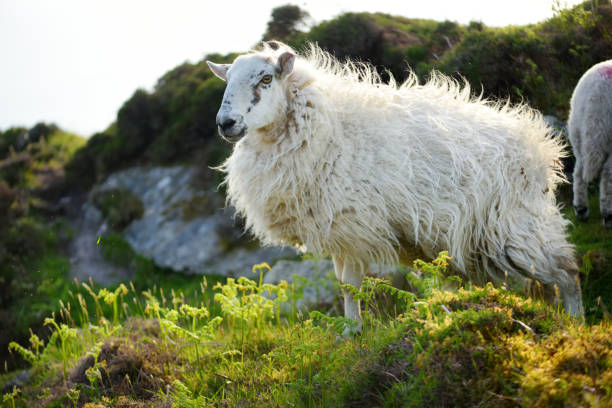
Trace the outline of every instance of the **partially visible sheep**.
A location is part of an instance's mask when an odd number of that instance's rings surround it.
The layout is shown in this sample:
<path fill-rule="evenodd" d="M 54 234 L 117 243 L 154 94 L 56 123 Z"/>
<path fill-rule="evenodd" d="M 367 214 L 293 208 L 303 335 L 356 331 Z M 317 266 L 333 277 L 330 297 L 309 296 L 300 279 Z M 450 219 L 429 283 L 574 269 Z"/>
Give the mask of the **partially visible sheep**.
<path fill-rule="evenodd" d="M 600 210 L 604 226 L 612 229 L 612 59 L 595 65 L 588 70 L 580 79 L 572 95 L 570 115 L 568 124 L 570 140 L 576 160 L 575 168 L 573 174 L 573 203 L 576 215 L 581 220 L 586 220 L 589 215 L 587 191 L 588 183 L 600 176 Z"/>
<path fill-rule="evenodd" d="M 266 244 L 300 245 L 317 254 L 332 255 L 338 280 L 359 287 L 370 261 L 382 264 L 411 263 L 416 257 L 432 259 L 440 250 L 449 250 L 454 270 L 478 284 L 509 279 L 521 282 L 539 280 L 549 301 L 554 299 L 557 288 L 567 311 L 578 316 L 582 313 L 581 293 L 573 246 L 567 242 L 565 231 L 567 224 L 555 202 L 554 190 L 561 180 L 560 159 L 564 146 L 536 112 L 524 106 L 512 107 L 470 97 L 470 90 L 439 74 L 422 86 L 413 74 L 403 85 L 385 84 L 371 68 L 351 63 L 342 64 L 313 45 L 309 56 L 299 57 L 288 47 L 281 45 L 239 56 L 231 65 L 208 64 L 216 75 L 228 82 L 217 120 L 221 136 L 236 143 L 232 154 L 222 166 L 229 200 L 246 219 L 247 227 Z M 360 320 L 359 303 L 345 292 L 345 316 Z"/>

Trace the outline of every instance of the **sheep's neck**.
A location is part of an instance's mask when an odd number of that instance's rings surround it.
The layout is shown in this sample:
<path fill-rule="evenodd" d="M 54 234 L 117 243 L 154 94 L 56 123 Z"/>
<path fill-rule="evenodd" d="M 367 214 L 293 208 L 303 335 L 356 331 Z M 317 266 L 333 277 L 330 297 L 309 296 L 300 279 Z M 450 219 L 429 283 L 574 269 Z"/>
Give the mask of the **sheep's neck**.
<path fill-rule="evenodd" d="M 295 110 L 290 104 L 284 116 L 281 120 L 277 120 L 261 127 L 255 130 L 257 142 L 255 144 L 256 148 L 263 150 L 269 150 L 275 146 L 277 154 L 280 149 L 280 145 L 291 139 L 291 134 L 294 134 L 298 132 L 298 126 L 295 117 Z"/>

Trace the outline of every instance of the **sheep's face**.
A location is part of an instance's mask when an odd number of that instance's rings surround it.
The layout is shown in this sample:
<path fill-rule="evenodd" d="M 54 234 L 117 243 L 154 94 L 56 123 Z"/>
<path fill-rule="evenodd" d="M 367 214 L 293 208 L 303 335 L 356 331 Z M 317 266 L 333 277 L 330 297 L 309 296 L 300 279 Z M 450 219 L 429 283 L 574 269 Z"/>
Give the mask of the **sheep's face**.
<path fill-rule="evenodd" d="M 242 138 L 248 132 L 263 129 L 281 119 L 287 108 L 287 102 L 283 82 L 288 74 L 292 71 L 295 55 L 289 52 L 284 52 L 276 61 L 257 55 L 247 55 L 238 57 L 232 64 L 215 64 L 211 62 L 207 62 L 214 74 L 227 82 L 226 88 L 221 106 L 216 117 L 216 121 L 220 135 L 225 139 L 231 142 L 235 142 Z"/>

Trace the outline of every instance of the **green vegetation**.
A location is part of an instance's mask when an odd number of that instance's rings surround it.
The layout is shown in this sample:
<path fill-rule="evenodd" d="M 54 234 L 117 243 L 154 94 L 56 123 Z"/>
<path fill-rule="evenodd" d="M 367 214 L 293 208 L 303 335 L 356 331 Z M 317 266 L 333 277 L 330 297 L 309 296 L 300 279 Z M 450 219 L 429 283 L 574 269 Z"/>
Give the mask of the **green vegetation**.
<path fill-rule="evenodd" d="M 299 29 L 299 27 L 309 16 L 308 12 L 295 5 L 286 4 L 273 9 L 271 13 L 271 18 L 267 25 L 267 29 L 263 36 L 263 40 L 274 40 L 283 41 L 292 36 L 302 33 Z"/>
<path fill-rule="evenodd" d="M 573 208 L 568 204 L 565 214 L 572 222 L 569 232 L 571 241 L 576 247 L 577 256 L 581 267 L 581 280 L 586 317 L 588 322 L 597 322 L 606 315 L 610 319 L 610 308 L 612 308 L 612 231 L 605 228 L 602 224 L 599 209 L 598 194 L 591 194 L 589 205 L 591 214 L 588 221 L 584 222 L 579 221 L 575 218 Z"/>
<path fill-rule="evenodd" d="M 218 165 L 229 152 L 229 147 L 216 140 L 215 113 L 224 91 L 224 83 L 213 75 L 203 61 L 197 64 L 185 63 L 173 69 L 161 77 L 152 93 L 139 89 L 119 110 L 116 122 L 103 132 L 93 135 L 84 148 L 79 150 L 66 168 L 68 178 L 75 184 L 88 188 L 115 170 L 137 164 L 148 163 L 166 163 L 191 161 L 202 164 L 202 172 L 204 176 L 217 180 L 215 175 L 207 166 Z M 232 61 L 235 55 L 222 56 L 216 54 L 205 57 L 222 63 Z"/>
<path fill-rule="evenodd" d="M 53 125 L 39 124 L 30 129 L 13 128 L 0 132 L 0 352 L 12 351 L 5 368 L 29 365 L 31 377 L 21 390 L 5 392 L 2 403 L 7 407 L 89 407 L 316 406 L 492 406 L 591 407 L 612 405 L 612 332 L 609 309 L 612 296 L 612 233 L 601 226 L 596 197 L 592 197 L 590 222 L 577 223 L 569 206 L 565 215 L 575 223 L 569 231 L 580 261 L 586 323 L 575 322 L 551 307 L 491 286 L 443 292 L 445 257 L 417 265 L 425 277 L 408 276 L 411 293 L 395 289 L 381 280 L 367 280 L 361 290 L 348 287 L 364 303 L 364 333 L 343 339 L 342 334 L 356 323 L 338 315 L 338 307 L 299 316 L 294 305 L 303 292 L 299 285 L 262 285 L 261 276 L 267 267 L 258 265 L 256 280 L 185 276 L 167 271 L 135 253 L 118 231 L 143 214 L 142 202 L 122 189 L 95 194 L 93 200 L 113 229 L 97 240 L 104 258 L 133 272 L 134 281 L 101 289 L 92 282 L 69 282 L 70 263 L 65 254 L 72 232 L 64 218 L 59 198 L 80 188 L 88 189 L 115 170 L 138 164 L 190 163 L 201 167 L 201 188 L 218 185 L 218 174 L 208 169 L 227 157 L 230 147 L 217 138 L 214 120 L 225 84 L 211 74 L 204 61 L 231 62 L 237 54 L 210 54 L 197 63 L 185 63 L 164 74 L 151 92 L 139 90 L 122 105 L 115 122 L 86 141 Z M 603 1 L 587 2 L 569 10 L 558 8 L 554 18 L 531 26 L 494 28 L 475 21 L 468 25 L 367 13 L 348 13 L 306 29 L 307 13 L 294 6 L 282 6 L 273 13 L 265 39 L 281 39 L 298 49 L 311 40 L 341 58 L 355 58 L 375 65 L 385 78 L 387 68 L 398 80 L 406 78 L 409 65 L 423 81 L 432 69 L 467 79 L 475 93 L 526 102 L 546 113 L 566 118 L 572 89 L 583 72 L 596 61 L 612 58 L 612 6 Z M 201 196 L 180 205 L 184 219 L 198 217 L 205 208 L 220 206 L 216 197 Z M 0 384 L 6 384 L 14 374 L 0 374 Z M 231 238 L 226 244 L 229 249 L 239 242 Z"/>
<path fill-rule="evenodd" d="M 486 27 L 482 22 L 472 22 L 466 27 L 450 21 L 439 22 L 392 16 L 380 13 L 347 13 L 313 27 L 308 33 L 297 33 L 285 40 L 298 49 L 307 41 L 314 41 L 341 59 L 352 58 L 368 62 L 377 67 L 384 77 L 387 69 L 399 80 L 406 79 L 409 67 L 424 81 L 432 69 L 467 80 L 476 94 L 482 93 L 486 97 L 509 99 L 514 102 L 526 102 L 547 114 L 553 114 L 559 117 L 567 117 L 570 96 L 580 76 L 591 66 L 600 61 L 612 58 L 612 6 L 606 2 L 584 3 L 568 10 L 557 7 L 555 17 L 541 23 L 528 26 Z"/>
<path fill-rule="evenodd" d="M 424 277 L 412 283 L 431 290 L 425 297 L 416 299 L 413 293 L 390 289 L 389 284 L 378 279 L 366 281 L 363 290 L 351 289 L 370 305 L 364 315 L 364 334 L 348 338 L 338 337 L 348 320 L 314 311 L 309 317 L 279 314 L 281 304 L 300 294 L 284 282 L 277 285 L 262 285 L 262 275 L 268 267 L 264 264 L 253 267 L 257 280 L 242 278 L 215 285 L 214 299 L 203 284 L 200 301 L 187 302 L 182 292 L 141 291 L 121 285 L 113 290 L 93 290 L 87 283 L 72 287 L 72 302 L 64 306 L 60 315 L 45 321 L 53 333 L 46 345 L 33 335 L 29 347 L 13 343 L 10 348 L 32 363 L 32 380 L 19 394 L 8 394 L 4 399 L 15 406 L 142 407 L 270 406 L 529 406 L 554 407 L 606 406 L 612 402 L 612 328 L 607 321 L 591 326 L 576 322 L 536 300 L 527 299 L 490 286 L 447 292 L 438 289 L 446 258 L 444 254 L 432 263 L 418 263 Z"/>
<path fill-rule="evenodd" d="M 442 57 L 435 67 L 449 74 L 458 73 L 467 79 L 477 92 L 496 97 L 509 98 L 515 102 L 526 102 L 547 114 L 553 114 L 562 118 L 567 117 L 571 94 L 580 76 L 594 64 L 612 57 L 612 6 L 602 5 L 594 11 L 590 10 L 590 4 L 586 2 L 570 10 L 564 10 L 551 19 L 532 26 L 513 26 L 502 28 L 482 28 L 468 31 L 460 43 Z"/>
<path fill-rule="evenodd" d="M 9 341 L 27 338 L 29 328 L 40 333 L 44 317 L 59 309 L 58 300 L 66 299 L 69 285 L 68 279 L 69 263 L 62 251 L 66 247 L 71 236 L 71 231 L 67 223 L 57 216 L 63 209 L 54 202 L 64 187 L 63 167 L 77 149 L 85 144 L 85 139 L 63 131 L 55 126 L 41 123 L 28 130 L 24 128 L 12 128 L 0 133 L 0 355 L 5 358 Z"/>
<path fill-rule="evenodd" d="M 200 292 L 211 294 L 209 285 L 202 286 L 202 277 L 182 274 L 158 266 L 152 261 L 137 254 L 118 232 L 110 232 L 100 236 L 98 244 L 105 259 L 112 264 L 128 268 L 134 273 L 132 284 L 137 291 L 153 290 L 155 293 L 158 289 L 162 292 L 181 291 L 187 300 L 197 301 Z M 213 285 L 223 280 L 220 276 L 208 275 L 205 281 Z"/>
<path fill-rule="evenodd" d="M 109 189 L 111 190 L 96 191 L 92 198 L 92 203 L 99 209 L 111 228 L 118 230 L 125 228 L 130 223 L 134 220 L 142 217 L 144 210 L 142 203 L 139 198 L 132 193 L 124 189 Z"/>
<path fill-rule="evenodd" d="M 6 183 L 12 188 L 19 188 L 25 192 L 46 193 L 50 195 L 57 189 L 62 187 L 63 179 L 63 167 L 71 158 L 76 151 L 85 145 L 86 139 L 61 130 L 54 125 L 39 123 L 29 130 L 24 128 L 12 128 L 0 133 L 0 179 Z"/>

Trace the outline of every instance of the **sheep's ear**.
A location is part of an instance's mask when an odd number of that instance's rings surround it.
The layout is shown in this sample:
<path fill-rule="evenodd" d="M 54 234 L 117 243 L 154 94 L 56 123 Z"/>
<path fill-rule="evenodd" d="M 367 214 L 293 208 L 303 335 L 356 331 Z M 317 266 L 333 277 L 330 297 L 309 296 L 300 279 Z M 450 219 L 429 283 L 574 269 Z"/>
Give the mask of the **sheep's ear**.
<path fill-rule="evenodd" d="M 221 79 L 225 81 L 227 72 L 231 64 L 216 64 L 210 61 L 206 61 L 209 67 L 214 74 Z"/>
<path fill-rule="evenodd" d="M 287 75 L 291 73 L 293 69 L 295 58 L 295 54 L 289 52 L 285 52 L 279 56 L 276 66 L 276 70 L 278 74 L 282 77 Z"/>

